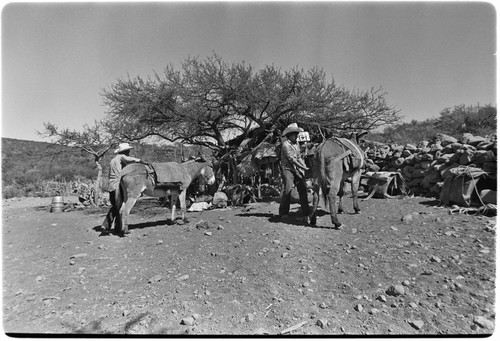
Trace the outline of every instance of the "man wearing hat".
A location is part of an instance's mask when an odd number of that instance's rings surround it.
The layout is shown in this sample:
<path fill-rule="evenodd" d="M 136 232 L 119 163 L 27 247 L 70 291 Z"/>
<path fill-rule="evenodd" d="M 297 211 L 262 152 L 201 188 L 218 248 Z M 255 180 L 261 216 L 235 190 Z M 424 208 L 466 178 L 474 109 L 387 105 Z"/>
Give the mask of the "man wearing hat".
<path fill-rule="evenodd" d="M 307 217 L 309 213 L 309 206 L 307 196 L 307 189 L 304 177 L 305 172 L 308 168 L 303 159 L 300 152 L 300 147 L 297 141 L 298 134 L 304 130 L 295 123 L 292 123 L 285 128 L 282 135 L 286 137 L 282 145 L 280 158 L 280 162 L 282 173 L 283 184 L 284 188 L 279 209 L 279 216 L 286 219 L 289 213 L 291 200 L 291 195 L 294 184 L 295 184 L 299 195 L 299 199 L 303 216 Z"/>
<path fill-rule="evenodd" d="M 130 150 L 134 148 L 127 143 L 120 143 L 118 147 L 113 153 L 117 154 L 110 162 L 109 175 L 110 201 L 112 205 L 101 227 L 103 230 L 109 231 L 116 217 L 119 213 L 119 209 L 116 205 L 116 201 L 115 197 L 116 191 L 119 185 L 120 173 L 123 167 L 130 163 L 136 162 L 137 163 L 142 162 L 141 159 L 129 156 Z"/>

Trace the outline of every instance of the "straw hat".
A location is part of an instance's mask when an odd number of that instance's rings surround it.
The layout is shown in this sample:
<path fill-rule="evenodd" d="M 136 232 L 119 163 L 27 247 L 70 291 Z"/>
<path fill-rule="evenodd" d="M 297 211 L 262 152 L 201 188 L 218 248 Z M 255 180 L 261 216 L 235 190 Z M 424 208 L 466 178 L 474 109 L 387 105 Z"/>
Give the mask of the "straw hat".
<path fill-rule="evenodd" d="M 132 149 L 134 148 L 127 143 L 120 143 L 118 147 L 119 148 L 114 151 L 115 154 L 128 150 Z"/>
<path fill-rule="evenodd" d="M 303 132 L 305 130 L 299 127 L 298 127 L 297 123 L 290 123 L 285 129 L 282 134 L 282 136 L 285 136 L 291 133 L 299 132 Z"/>

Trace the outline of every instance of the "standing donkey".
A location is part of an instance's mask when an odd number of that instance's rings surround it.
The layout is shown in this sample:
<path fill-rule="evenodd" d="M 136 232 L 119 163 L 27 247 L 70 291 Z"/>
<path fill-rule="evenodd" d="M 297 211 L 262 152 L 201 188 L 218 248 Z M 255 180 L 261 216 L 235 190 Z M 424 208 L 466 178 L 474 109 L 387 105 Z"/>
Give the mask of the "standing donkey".
<path fill-rule="evenodd" d="M 116 192 L 116 203 L 119 208 L 119 215 L 115 226 L 117 231 L 121 231 L 122 234 L 128 234 L 128 215 L 141 194 L 153 197 L 162 197 L 166 194 L 165 190 L 158 190 L 157 185 L 159 182 L 166 183 L 174 183 L 178 184 L 180 192 L 179 197 L 182 219 L 185 220 L 186 204 L 186 190 L 195 178 L 201 177 L 207 184 L 212 185 L 215 181 L 215 176 L 211 162 L 201 158 L 197 158 L 180 164 L 176 162 L 154 163 L 152 165 L 153 170 L 147 165 L 135 163 L 127 165 L 122 171 L 120 175 L 120 185 Z M 173 222 L 175 218 L 176 201 L 172 199 L 172 209 L 171 218 Z"/>
<path fill-rule="evenodd" d="M 330 138 L 319 145 L 316 150 L 314 157 L 313 170 L 313 206 L 309 217 L 310 225 L 316 225 L 317 218 L 316 214 L 319 198 L 319 190 L 321 189 L 325 202 L 329 202 L 329 208 L 332 222 L 336 229 L 340 229 L 342 225 L 337 218 L 336 197 L 339 196 L 338 212 L 343 213 L 343 204 L 342 200 L 344 193 L 344 183 L 346 179 L 352 177 L 351 185 L 354 211 L 359 214 L 360 209 L 358 203 L 358 191 L 361 174 L 364 164 L 364 153 L 357 143 L 349 139 L 341 138 Z"/>

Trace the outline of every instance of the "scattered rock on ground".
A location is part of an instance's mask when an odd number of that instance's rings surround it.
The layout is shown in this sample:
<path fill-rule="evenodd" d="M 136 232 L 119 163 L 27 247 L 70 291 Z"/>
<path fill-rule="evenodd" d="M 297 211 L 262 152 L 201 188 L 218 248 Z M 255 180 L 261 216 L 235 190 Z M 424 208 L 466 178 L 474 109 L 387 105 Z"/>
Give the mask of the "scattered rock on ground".
<path fill-rule="evenodd" d="M 162 276 L 160 275 L 156 275 L 154 276 L 148 280 L 148 283 L 152 283 L 159 282 L 162 278 Z"/>
<path fill-rule="evenodd" d="M 476 324 L 482 328 L 490 329 L 493 330 L 494 328 L 494 322 L 493 322 L 482 316 L 474 316 L 473 321 Z"/>
<path fill-rule="evenodd" d="M 195 320 L 191 315 L 190 317 L 186 317 L 181 320 L 181 324 L 184 325 L 190 326 L 194 325 L 195 321 Z"/>
<path fill-rule="evenodd" d="M 100 333 L 137 334 L 143 333 L 217 335 L 278 334 L 282 331 L 292 335 L 372 335 L 399 334 L 487 334 L 493 330 L 495 311 L 495 239 L 482 226 L 487 220 L 475 215 L 449 214 L 447 208 L 428 206 L 429 198 L 373 199 L 360 202 L 363 211 L 361 215 L 345 214 L 339 218 L 349 226 L 357 226 L 358 234 L 344 233 L 327 228 L 314 228 L 291 222 L 274 222 L 269 217 L 278 210 L 278 203 L 269 203 L 249 213 L 234 209 L 188 214 L 191 221 L 185 227 L 167 226 L 164 206 L 145 211 L 141 206 L 131 217 L 131 238 L 122 238 L 114 233 L 104 236 L 93 227 L 101 224 L 104 212 L 70 212 L 56 216 L 31 209 L 16 212 L 4 206 L 3 242 L 4 296 L 4 329 L 8 331 L 22 330 L 39 333 L 48 330 L 58 333 L 72 333 L 83 330 Z M 420 214 L 408 226 L 397 220 L 416 208 L 435 216 Z M 196 229 L 194 224 L 202 218 L 209 223 L 214 222 L 215 229 Z M 397 283 L 404 289 L 404 295 L 392 296 L 385 291 Z M 329 214 L 318 216 L 318 226 L 331 227 Z M 85 253 L 89 256 L 68 259 L 69 255 Z M 429 261 L 433 254 L 441 259 L 441 263 Z M 227 224 L 224 231 L 216 231 L 218 224 Z M 362 304 L 362 313 L 353 309 L 357 303 Z M 213 232 L 213 238 L 205 236 L 205 231 Z M 253 314 L 253 321 L 246 322 L 249 313 Z M 454 231 L 457 236 L 444 234 L 448 230 Z M 155 246 L 158 240 L 163 240 L 163 246 Z M 70 259 L 79 266 L 68 266 Z M 369 221 L 368 216 L 381 217 Z M 433 220 L 441 216 L 439 225 Z M 280 240 L 280 244 L 272 244 L 272 240 Z M 279 258 L 286 251 L 289 257 Z M 422 276 L 427 271 L 433 276 Z"/>
<path fill-rule="evenodd" d="M 328 323 L 328 320 L 326 319 L 318 319 L 316 324 L 323 329 L 327 327 Z"/>
<path fill-rule="evenodd" d="M 432 261 L 430 262 L 435 262 L 440 263 L 441 261 L 442 260 L 438 257 L 433 255 L 434 256 L 431 256 L 430 260 Z"/>
<path fill-rule="evenodd" d="M 408 323 L 414 328 L 418 330 L 422 329 L 424 325 L 424 322 L 421 320 L 409 320 Z"/>
<path fill-rule="evenodd" d="M 402 222 L 406 224 L 410 224 L 413 220 L 413 215 L 411 214 L 406 214 L 408 215 L 404 215 L 401 219 Z"/>
<path fill-rule="evenodd" d="M 405 290 L 403 286 L 401 285 L 392 285 L 386 290 L 386 294 L 390 295 L 391 296 L 398 296 L 403 295 L 405 294 Z"/>
<path fill-rule="evenodd" d="M 256 329 L 255 329 L 252 334 L 257 335 L 267 335 L 271 334 L 265 329 L 266 328 L 260 327 Z"/>

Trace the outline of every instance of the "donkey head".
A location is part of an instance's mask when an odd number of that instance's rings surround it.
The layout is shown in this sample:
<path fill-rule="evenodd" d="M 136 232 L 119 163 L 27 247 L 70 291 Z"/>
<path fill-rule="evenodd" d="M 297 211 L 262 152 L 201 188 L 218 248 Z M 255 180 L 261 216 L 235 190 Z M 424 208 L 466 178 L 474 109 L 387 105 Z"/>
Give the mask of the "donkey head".
<path fill-rule="evenodd" d="M 205 184 L 211 185 L 215 183 L 215 176 L 213 160 L 211 158 L 207 158 L 200 154 L 198 154 L 194 160 L 194 162 L 205 163 L 205 164 L 201 169 L 199 173 L 199 174 L 200 185 L 203 186 Z"/>
<path fill-rule="evenodd" d="M 212 166 L 210 165 L 205 165 L 200 171 L 200 177 L 202 181 L 201 182 L 206 184 L 211 185 L 215 183 L 215 174 Z"/>

